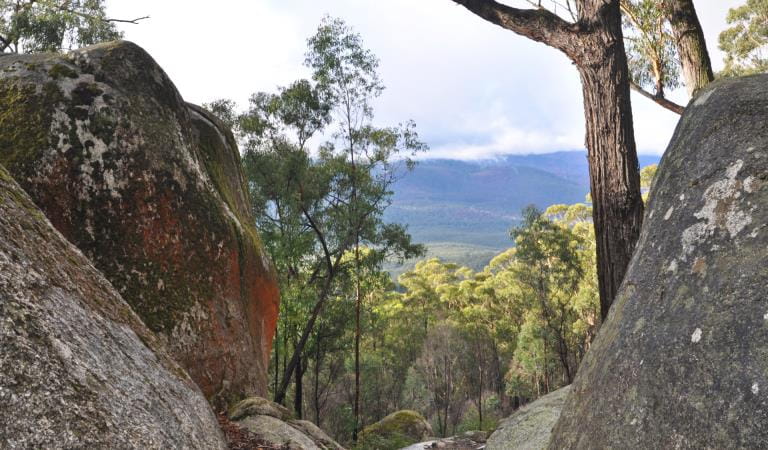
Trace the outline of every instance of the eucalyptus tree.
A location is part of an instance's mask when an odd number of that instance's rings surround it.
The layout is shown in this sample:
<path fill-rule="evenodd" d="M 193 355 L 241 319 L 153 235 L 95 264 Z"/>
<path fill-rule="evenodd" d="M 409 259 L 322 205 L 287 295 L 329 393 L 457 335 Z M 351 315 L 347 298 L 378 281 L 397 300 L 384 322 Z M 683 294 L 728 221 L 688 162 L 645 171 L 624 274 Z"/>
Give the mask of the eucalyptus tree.
<path fill-rule="evenodd" d="M 677 88 L 680 83 L 680 72 L 675 41 L 665 11 L 661 6 L 660 0 L 622 0 L 621 4 L 625 33 L 625 41 L 631 78 L 630 83 L 632 89 L 663 107 L 681 115 L 684 107 L 669 100 L 666 96 L 667 90 Z"/>
<path fill-rule="evenodd" d="M 725 67 L 722 74 L 726 76 L 735 76 L 766 72 L 768 71 L 768 56 L 765 51 L 768 47 L 768 0 L 747 0 L 743 5 L 729 10 L 727 17 L 729 27 L 720 34 L 719 39 L 720 48 L 726 53 L 725 62 Z"/>
<path fill-rule="evenodd" d="M 630 77 L 623 40 L 620 0 L 582 0 L 566 1 L 566 15 L 562 16 L 543 7 L 541 1 L 535 2 L 536 8 L 515 8 L 490 0 L 452 0 L 485 20 L 533 40 L 541 42 L 562 52 L 573 62 L 581 77 L 586 125 L 586 145 L 588 153 L 594 224 L 597 242 L 597 257 L 602 317 L 606 316 L 623 278 L 639 235 L 643 214 L 643 205 L 641 197 L 638 164 L 630 97 Z"/>
<path fill-rule="evenodd" d="M 360 317 L 362 305 L 360 247 L 364 240 L 367 244 L 376 243 L 375 230 L 378 220 L 370 220 L 379 214 L 390 193 L 387 189 L 395 180 L 395 165 L 393 158 L 400 153 L 413 153 L 425 150 L 426 146 L 419 140 L 412 121 L 398 128 L 379 128 L 372 125 L 374 115 L 372 102 L 385 90 L 377 71 L 379 62 L 375 55 L 363 45 L 362 38 L 340 19 L 325 17 L 315 35 L 309 39 L 305 63 L 311 69 L 318 88 L 332 107 L 336 128 L 329 148 L 338 153 L 336 158 L 343 158 L 343 177 L 341 185 L 348 199 L 346 219 L 348 228 L 354 231 L 355 315 L 355 386 L 354 405 L 355 427 L 352 438 L 357 439 L 360 413 L 360 358 L 361 322 Z M 409 248 L 410 243 L 403 241 L 407 253 L 421 252 L 422 248 Z M 412 161 L 406 159 L 405 163 L 408 168 L 412 167 Z M 402 236 L 402 231 L 396 231 Z"/>
<path fill-rule="evenodd" d="M 573 380 L 578 365 L 572 350 L 571 340 L 573 332 L 572 325 L 577 318 L 574 308 L 574 300 L 584 273 L 578 249 L 581 240 L 570 229 L 558 226 L 532 206 L 523 210 L 523 223 L 511 231 L 516 243 L 515 264 L 512 269 L 515 278 L 522 290 L 523 297 L 528 299 L 530 309 L 538 312 L 547 332 L 555 343 L 555 350 L 568 384 Z"/>
<path fill-rule="evenodd" d="M 683 84 L 691 96 L 698 90 L 713 80 L 714 76 L 704 34 L 692 0 L 620 0 L 625 26 L 625 44 L 628 52 L 632 88 L 645 97 L 680 115 L 685 107 L 668 100 L 665 89 L 673 89 Z"/>
<path fill-rule="evenodd" d="M 694 5 L 693 0 L 661 0 L 663 9 L 670 25 L 682 71 L 683 76 L 688 93 L 692 96 L 696 91 L 705 86 L 714 80 L 714 74 L 703 30 Z"/>
<path fill-rule="evenodd" d="M 110 40 L 119 39 L 122 35 L 114 25 L 118 22 L 135 24 L 148 17 L 142 17 L 130 20 L 109 18 L 106 14 L 104 0 L 0 0 L 0 52 L 24 53 L 63 50 Z"/>
<path fill-rule="evenodd" d="M 356 417 L 359 417 L 359 347 L 363 265 L 380 266 L 386 258 L 409 258 L 423 253 L 423 247 L 412 243 L 404 227 L 383 222 L 382 214 L 390 202 L 393 182 L 413 166 L 412 154 L 427 148 L 419 139 L 413 121 L 394 127 L 374 127 L 372 101 L 383 89 L 376 71 L 378 62 L 371 52 L 362 47 L 362 39 L 339 19 L 324 18 L 315 35 L 309 39 L 305 63 L 313 72 L 312 80 L 299 80 L 277 94 L 257 93 L 251 97 L 249 110 L 237 118 L 237 128 L 246 148 L 244 160 L 256 217 L 267 247 L 286 278 L 284 289 L 299 307 L 292 330 L 295 340 L 290 359 L 286 360 L 280 377 L 275 377 L 275 401 L 283 403 L 293 375 L 299 390 L 303 369 L 302 359 L 326 301 L 340 293 L 341 274 L 351 274 L 355 286 L 356 332 Z M 318 148 L 311 148 L 311 143 L 329 133 L 331 138 Z M 360 256 L 362 246 L 367 249 L 365 259 Z M 295 397 L 297 413 L 302 405 Z"/>

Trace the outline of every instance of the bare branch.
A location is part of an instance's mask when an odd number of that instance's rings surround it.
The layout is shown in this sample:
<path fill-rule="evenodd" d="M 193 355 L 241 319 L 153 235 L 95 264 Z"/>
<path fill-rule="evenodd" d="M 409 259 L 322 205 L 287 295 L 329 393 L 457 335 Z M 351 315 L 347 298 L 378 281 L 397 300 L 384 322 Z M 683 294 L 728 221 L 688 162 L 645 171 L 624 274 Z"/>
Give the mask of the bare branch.
<path fill-rule="evenodd" d="M 122 23 L 139 24 L 137 23 L 143 20 L 150 19 L 150 16 L 142 16 L 144 17 L 140 17 L 133 19 L 128 20 L 124 19 L 104 19 L 105 22 L 118 23 Z"/>
<path fill-rule="evenodd" d="M 643 89 L 643 88 L 633 81 L 631 81 L 630 84 L 631 88 L 643 96 L 653 101 L 663 107 L 671 111 L 681 115 L 685 108 L 682 106 L 665 98 L 663 95 L 655 95 Z"/>
<path fill-rule="evenodd" d="M 534 40 L 556 48 L 569 55 L 575 54 L 578 49 L 575 41 L 576 31 L 573 25 L 545 8 L 529 9 L 523 9 L 515 8 L 499 3 L 494 0 L 452 0 L 458 4 L 463 6 L 471 12 L 492 23 Z"/>
<path fill-rule="evenodd" d="M 559 7 L 563 10 L 567 12 L 573 22 L 577 22 L 578 18 L 574 8 L 572 6 L 570 0 L 565 0 L 565 3 L 562 3 L 556 0 L 549 0 L 554 6 L 553 13 L 559 16 L 557 9 Z M 548 9 L 542 5 L 542 0 L 527 0 L 525 1 L 538 9 Z"/>
<path fill-rule="evenodd" d="M 103 18 L 89 14 L 84 13 L 70 7 L 71 2 L 67 1 L 60 5 L 48 2 L 40 2 L 44 6 L 51 7 L 60 11 L 70 13 L 87 19 L 91 19 L 111 23 L 121 23 L 138 24 L 139 22 L 151 18 L 148 16 L 144 16 L 133 19 L 123 19 Z M 35 1 L 31 1 L 29 4 L 35 3 Z"/>

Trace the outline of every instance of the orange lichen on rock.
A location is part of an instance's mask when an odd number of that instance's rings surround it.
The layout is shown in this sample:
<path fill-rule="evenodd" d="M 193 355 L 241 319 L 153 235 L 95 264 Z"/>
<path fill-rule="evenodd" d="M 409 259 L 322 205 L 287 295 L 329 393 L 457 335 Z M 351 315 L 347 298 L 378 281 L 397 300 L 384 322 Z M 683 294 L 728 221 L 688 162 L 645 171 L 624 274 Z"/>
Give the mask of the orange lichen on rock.
<path fill-rule="evenodd" d="M 120 41 L 86 48 L 67 54 L 11 55 L 0 58 L 0 104 L 10 106 L 0 117 L 0 160 L 47 215 L 56 228 L 88 256 L 198 384 L 206 396 L 219 406 L 247 395 L 266 395 L 268 360 L 277 320 L 279 297 L 276 274 L 260 242 L 248 204 L 248 196 L 235 140 L 227 127 L 199 107 L 185 103 L 168 77 L 148 54 L 132 43 Z"/>

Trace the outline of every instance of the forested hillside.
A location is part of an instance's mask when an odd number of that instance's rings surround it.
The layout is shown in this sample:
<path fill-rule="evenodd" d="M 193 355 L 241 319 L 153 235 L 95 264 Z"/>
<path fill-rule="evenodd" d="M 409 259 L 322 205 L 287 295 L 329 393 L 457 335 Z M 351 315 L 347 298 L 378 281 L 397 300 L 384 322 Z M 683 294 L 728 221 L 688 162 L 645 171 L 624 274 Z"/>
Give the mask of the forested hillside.
<path fill-rule="evenodd" d="M 460 160 L 428 159 L 419 161 L 414 170 L 394 183 L 392 205 L 384 212 L 386 221 L 406 224 L 414 240 L 427 246 L 429 255 L 458 263 L 480 271 L 493 256 L 511 245 L 509 229 L 520 222 L 520 210 L 532 204 L 542 209 L 555 204 L 572 204 L 584 201 L 589 189 L 589 176 L 586 156 L 583 151 L 567 151 L 554 153 L 525 155 L 508 155 L 490 160 Z M 660 157 L 655 155 L 639 155 L 640 167 L 658 163 Z M 414 261 L 402 265 L 392 264 L 388 268 L 396 275 L 414 266 Z"/>

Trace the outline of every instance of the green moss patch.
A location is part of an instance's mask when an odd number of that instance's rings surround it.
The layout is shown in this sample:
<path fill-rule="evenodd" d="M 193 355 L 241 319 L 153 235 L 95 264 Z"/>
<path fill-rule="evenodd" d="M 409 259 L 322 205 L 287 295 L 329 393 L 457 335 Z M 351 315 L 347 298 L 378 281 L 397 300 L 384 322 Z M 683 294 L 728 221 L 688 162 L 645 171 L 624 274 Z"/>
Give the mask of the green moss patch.
<path fill-rule="evenodd" d="M 13 80 L 6 80 L 0 83 L 0 148 L 0 163 L 7 167 L 10 172 L 18 175 L 19 173 L 28 174 L 25 168 L 38 162 L 43 152 L 52 146 L 50 132 L 52 117 L 51 113 L 56 105 L 64 100 L 63 95 L 56 85 L 52 83 L 44 85 L 42 94 L 38 96 L 34 85 L 25 85 Z"/>
<path fill-rule="evenodd" d="M 384 450 L 401 448 L 422 441 L 430 431 L 428 424 L 422 415 L 415 411 L 409 410 L 401 410 L 389 415 L 377 423 L 365 427 L 360 436 L 359 442 L 356 448 L 361 449 L 373 449 Z"/>
<path fill-rule="evenodd" d="M 71 68 L 63 64 L 57 63 L 48 71 L 50 77 L 56 80 L 63 78 L 69 78 L 73 79 L 78 78 L 78 73 Z"/>

